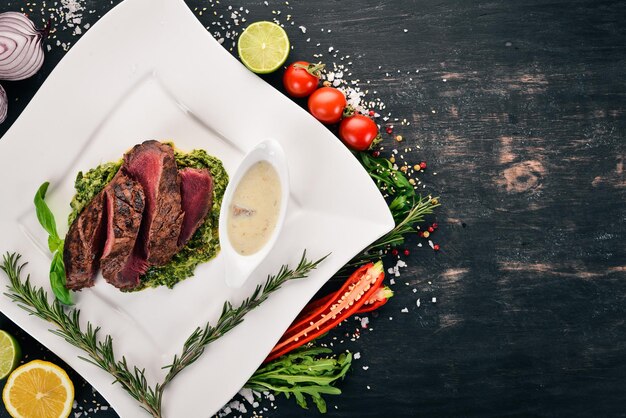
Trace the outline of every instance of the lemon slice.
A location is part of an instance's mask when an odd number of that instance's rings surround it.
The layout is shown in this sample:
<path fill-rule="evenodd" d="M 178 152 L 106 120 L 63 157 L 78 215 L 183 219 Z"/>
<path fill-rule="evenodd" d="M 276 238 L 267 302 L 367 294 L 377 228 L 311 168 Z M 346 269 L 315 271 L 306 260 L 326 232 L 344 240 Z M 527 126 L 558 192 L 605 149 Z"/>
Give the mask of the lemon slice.
<path fill-rule="evenodd" d="M 34 360 L 19 367 L 11 373 L 4 388 L 2 396 L 6 409 L 13 418 L 67 418 L 71 412 L 74 398 L 74 387 L 66 372 L 54 364 L 46 361 Z"/>
<path fill-rule="evenodd" d="M 20 347 L 16 340 L 11 335 L 0 329 L 0 379 L 6 378 L 9 374 L 17 365 L 21 357 L 21 352 Z"/>
<path fill-rule="evenodd" d="M 283 28 L 273 22 L 265 21 L 260 21 L 252 24 L 246 28 L 239 38 L 238 45 L 238 53 L 241 60 L 246 67 L 252 71 L 259 74 L 266 74 L 277 70 L 286 60 L 289 54 L 290 48 L 289 38 Z"/>

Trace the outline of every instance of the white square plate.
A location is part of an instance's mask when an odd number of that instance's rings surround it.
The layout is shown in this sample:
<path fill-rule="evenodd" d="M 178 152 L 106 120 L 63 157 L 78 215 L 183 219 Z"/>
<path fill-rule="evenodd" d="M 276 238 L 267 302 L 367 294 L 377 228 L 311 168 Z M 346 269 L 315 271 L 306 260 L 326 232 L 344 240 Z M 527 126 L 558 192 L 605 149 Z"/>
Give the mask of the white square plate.
<path fill-rule="evenodd" d="M 34 283 L 47 289 L 50 258 L 46 248 L 46 236 L 37 224 L 32 199 L 40 183 L 51 181 L 48 201 L 64 234 L 76 173 L 120 157 L 128 148 L 147 139 L 173 140 L 182 150 L 201 148 L 220 158 L 231 174 L 247 150 L 268 137 L 278 140 L 286 151 L 290 171 L 291 193 L 287 218 L 276 246 L 245 287 L 235 291 L 224 286 L 222 257 L 197 267 L 195 276 L 180 283 L 174 289 L 158 288 L 125 295 L 99 278 L 96 286 L 75 295 L 83 320 L 92 321 L 113 337 L 117 355 L 145 370 L 152 385 L 164 377 L 161 367 L 169 363 L 195 328 L 217 319 L 225 299 L 237 304 L 282 263 L 296 264 L 305 248 L 312 259 L 332 253 L 309 278 L 287 284 L 260 307 L 248 315 L 239 327 L 208 347 L 204 355 L 173 381 L 163 396 L 165 417 L 207 417 L 214 413 L 242 387 L 304 305 L 328 279 L 355 254 L 393 227 L 393 220 L 384 199 L 359 163 L 328 130 L 288 99 L 245 68 L 213 39 L 181 0 L 126 0 L 101 19 L 60 62 L 21 116 L 0 142 L 0 251 L 17 251 L 24 255 Z M 122 417 L 138 417 L 146 414 L 109 374 L 77 358 L 82 353 L 48 331 L 50 325 L 25 313 L 5 296 L 0 297 L 0 310 L 61 357 L 100 391 Z"/>

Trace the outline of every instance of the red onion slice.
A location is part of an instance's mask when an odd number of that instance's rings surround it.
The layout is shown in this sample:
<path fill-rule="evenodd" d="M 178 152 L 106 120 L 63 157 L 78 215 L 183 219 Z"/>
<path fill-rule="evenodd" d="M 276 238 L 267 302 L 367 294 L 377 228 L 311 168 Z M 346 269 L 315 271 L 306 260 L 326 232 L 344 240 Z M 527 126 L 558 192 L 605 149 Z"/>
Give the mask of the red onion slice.
<path fill-rule="evenodd" d="M 16 12 L 6 12 L 0 14 L 0 79 L 5 80 L 21 80 L 29 77 L 33 75 L 40 69 L 43 64 L 44 58 L 44 51 L 42 45 L 43 34 L 37 29 L 34 24 L 26 15 Z"/>
<path fill-rule="evenodd" d="M 0 124 L 3 123 L 6 118 L 8 109 L 8 98 L 6 92 L 2 86 L 0 84 Z"/>

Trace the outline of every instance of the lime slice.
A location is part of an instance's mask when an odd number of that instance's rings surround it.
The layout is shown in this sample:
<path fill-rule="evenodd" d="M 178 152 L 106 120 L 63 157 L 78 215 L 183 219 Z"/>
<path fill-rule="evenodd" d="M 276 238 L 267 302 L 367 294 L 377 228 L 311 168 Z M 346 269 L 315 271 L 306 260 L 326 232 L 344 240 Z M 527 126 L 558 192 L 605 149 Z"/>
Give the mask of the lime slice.
<path fill-rule="evenodd" d="M 11 335 L 0 329 L 0 379 L 6 378 L 17 365 L 21 357 L 21 351 L 18 343 Z"/>
<path fill-rule="evenodd" d="M 283 28 L 273 22 L 265 21 L 260 21 L 252 24 L 246 28 L 239 38 L 238 45 L 238 53 L 241 60 L 246 67 L 252 71 L 259 74 L 266 74 L 277 70 L 286 60 L 289 54 L 290 48 L 289 38 Z"/>

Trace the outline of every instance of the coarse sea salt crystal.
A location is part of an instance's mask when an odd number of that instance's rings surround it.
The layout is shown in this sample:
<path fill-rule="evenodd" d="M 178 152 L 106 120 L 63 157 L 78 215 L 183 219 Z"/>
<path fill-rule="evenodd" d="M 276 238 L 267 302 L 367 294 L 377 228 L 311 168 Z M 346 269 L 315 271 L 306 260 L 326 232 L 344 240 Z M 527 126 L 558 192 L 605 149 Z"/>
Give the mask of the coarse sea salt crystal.
<path fill-rule="evenodd" d="M 305 26 L 299 26 L 299 30 L 300 29 L 302 33 L 306 33 L 306 29 L 307 30 Z"/>
<path fill-rule="evenodd" d="M 407 309 L 406 307 L 402 309 L 401 312 L 404 313 L 408 313 L 408 307 Z"/>
<path fill-rule="evenodd" d="M 357 353 L 354 353 L 353 357 L 356 361 L 357 360 L 361 358 L 361 356 L 360 352 L 355 352 Z"/>
<path fill-rule="evenodd" d="M 419 308 L 421 305 L 421 300 L 418 298 L 416 302 L 417 307 Z"/>
<path fill-rule="evenodd" d="M 242 388 L 239 392 L 239 394 L 243 397 L 251 404 L 255 401 L 254 400 L 253 394 L 251 389 L 247 388 Z"/>
<path fill-rule="evenodd" d="M 369 318 L 367 317 L 363 317 L 365 318 L 362 318 L 360 322 L 361 322 L 361 327 L 366 329 L 369 323 Z"/>
<path fill-rule="evenodd" d="M 362 366 L 363 370 L 368 370 L 369 368 L 369 366 Z"/>
<path fill-rule="evenodd" d="M 431 303 L 436 303 L 437 302 L 437 298 L 436 297 L 432 297 L 431 301 L 433 302 Z"/>

